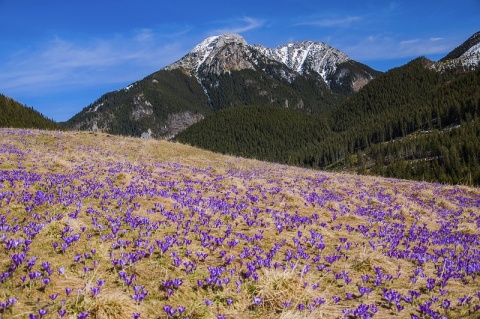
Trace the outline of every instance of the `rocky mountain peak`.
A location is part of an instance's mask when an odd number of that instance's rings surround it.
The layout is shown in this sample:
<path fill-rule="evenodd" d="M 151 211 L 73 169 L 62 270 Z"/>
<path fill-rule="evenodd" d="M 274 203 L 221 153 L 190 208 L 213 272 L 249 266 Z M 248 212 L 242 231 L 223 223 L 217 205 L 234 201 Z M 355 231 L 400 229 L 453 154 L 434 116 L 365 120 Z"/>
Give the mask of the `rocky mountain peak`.
<path fill-rule="evenodd" d="M 453 50 L 443 58 L 439 61 L 444 61 L 448 60 L 457 59 L 463 56 L 467 56 L 470 55 L 476 51 L 476 52 L 480 51 L 480 31 L 474 34 L 470 37 L 464 42 Z"/>
<path fill-rule="evenodd" d="M 480 63 L 480 32 L 477 32 L 474 34 L 459 46 L 453 50 L 438 62 L 434 64 L 433 69 L 440 70 L 445 70 L 445 69 L 461 67 L 468 69 L 473 69 L 477 67 Z"/>
<path fill-rule="evenodd" d="M 261 50 L 275 60 L 286 65 L 297 72 L 301 73 L 313 71 L 321 75 L 326 82 L 328 75 L 335 73 L 336 67 L 340 64 L 351 59 L 344 53 L 322 42 L 306 41 L 301 41 L 299 42 L 293 42 L 271 49 L 260 47 Z"/>
<path fill-rule="evenodd" d="M 220 75 L 226 73 L 248 69 L 264 72 L 265 65 L 271 66 L 277 63 L 275 74 L 290 82 L 298 76 L 311 75 L 321 79 L 333 90 L 348 92 L 358 91 L 364 85 L 374 78 L 377 72 L 350 59 L 348 55 L 323 42 L 309 41 L 292 42 L 273 48 L 267 48 L 261 45 L 249 45 L 242 36 L 235 34 L 224 34 L 207 38 L 197 45 L 186 55 L 180 60 L 165 68 L 165 70 L 181 69 L 185 74 L 195 77 L 203 87 L 203 79 L 209 75 Z"/>
<path fill-rule="evenodd" d="M 224 47 L 227 44 L 234 43 L 243 45 L 247 45 L 246 40 L 241 36 L 237 34 L 221 34 L 223 35 L 213 36 L 207 38 L 196 46 L 195 46 L 191 52 L 194 53 L 198 52 L 203 54 L 204 53 L 209 53 L 216 49 Z"/>
<path fill-rule="evenodd" d="M 224 35 L 212 36 L 207 38 L 197 45 L 185 56 L 180 60 L 163 69 L 170 70 L 180 68 L 184 69 L 192 75 L 197 76 L 200 69 L 204 64 L 211 65 L 214 57 L 219 55 L 219 52 L 223 52 L 224 56 L 230 52 L 231 53 L 239 50 L 225 50 L 227 47 L 232 46 L 238 48 L 242 48 L 248 45 L 244 38 L 237 34 L 222 34 Z M 221 72 L 220 67 L 216 67 L 214 72 L 217 74 Z M 229 69 L 236 69 L 234 66 Z M 227 69 L 222 71 L 228 71 Z"/>
<path fill-rule="evenodd" d="M 351 60 L 346 54 L 322 42 L 308 41 L 291 42 L 274 48 L 267 48 L 261 45 L 248 45 L 244 38 L 237 34 L 222 34 L 224 35 L 212 36 L 207 38 L 197 45 L 186 55 L 180 60 L 165 68 L 169 70 L 181 68 L 189 74 L 199 78 L 200 69 L 202 74 L 208 73 L 219 74 L 236 70 L 250 69 L 254 69 L 258 63 L 258 59 L 275 61 L 284 65 L 297 74 L 312 73 L 316 73 L 322 77 L 327 84 L 332 75 L 336 72 L 338 65 Z"/>

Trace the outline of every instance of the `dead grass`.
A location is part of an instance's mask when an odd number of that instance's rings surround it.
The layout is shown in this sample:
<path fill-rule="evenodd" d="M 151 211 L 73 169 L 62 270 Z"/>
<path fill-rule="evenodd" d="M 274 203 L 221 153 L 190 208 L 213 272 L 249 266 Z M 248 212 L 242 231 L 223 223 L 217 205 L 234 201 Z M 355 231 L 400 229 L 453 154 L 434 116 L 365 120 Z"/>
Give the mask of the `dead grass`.
<path fill-rule="evenodd" d="M 132 303 L 130 297 L 124 293 L 117 293 L 119 292 L 110 293 L 107 291 L 106 293 L 102 293 L 99 297 L 91 301 L 91 306 L 89 306 L 87 310 L 88 310 L 93 318 L 104 319 L 129 318 L 132 316 L 132 313 L 138 313 L 139 307 Z"/>
<path fill-rule="evenodd" d="M 19 228 L 35 223 L 42 224 L 27 254 L 39 258 L 31 270 L 42 271 L 41 263 L 48 260 L 54 273 L 46 287 L 39 281 L 21 280 L 19 274 L 0 284 L 0 303 L 15 295 L 20 301 L 3 316 L 25 318 L 43 308 L 50 310 L 48 316 L 55 318 L 57 309 L 68 308 L 67 317 L 76 318 L 81 311 L 89 311 L 89 318 L 131 318 L 133 313 L 142 313 L 141 318 L 168 318 L 162 308 L 166 305 L 187 307 L 184 316 L 195 318 L 216 318 L 219 314 L 231 318 L 341 318 L 343 309 L 354 309 L 359 303 L 377 304 L 378 312 L 373 318 L 403 317 L 416 311 L 417 305 L 408 305 L 401 314 L 387 306 L 380 287 L 374 287 L 371 279 L 367 284 L 374 291 L 368 296 L 360 297 L 358 291 L 363 275 L 375 276 L 375 268 L 395 278 L 381 286 L 407 294 L 408 290 L 424 289 L 427 277 L 437 276 L 433 262 L 423 266 L 426 276 L 411 284 L 410 279 L 418 265 L 408 260 L 391 258 L 385 255 L 386 248 L 380 247 L 373 249 L 369 242 L 379 240 L 376 236 L 364 236 L 357 229 L 369 226 L 369 235 L 395 223 L 404 224 L 407 229 L 414 224 L 423 225 L 431 231 L 440 229 L 441 225 L 436 218 L 438 211 L 458 211 L 459 204 L 452 191 L 472 199 L 480 199 L 480 190 L 466 187 L 442 186 L 364 176 L 320 172 L 220 155 L 175 143 L 79 132 L 32 132 L 26 135 L 16 131 L 9 132 L 0 134 L 8 144 L 24 151 L 26 155 L 0 153 L 0 170 L 22 170 L 39 174 L 74 176 L 73 183 L 61 191 L 74 194 L 88 190 L 92 181 L 102 184 L 97 197 L 74 198 L 69 204 L 41 205 L 34 209 L 37 219 L 26 213 L 24 204 L 13 198 L 9 204 L 0 199 L 0 214 L 5 216 L 7 224 L 13 225 L 15 217 Z M 120 268 L 113 267 L 112 258 L 147 250 L 152 244 L 155 248 L 152 254 L 124 267 L 123 271 L 136 276 L 134 285 L 142 285 L 149 293 L 140 304 L 132 301 L 133 287 L 128 287 L 119 277 Z M 243 278 L 247 270 L 247 262 L 254 262 L 280 242 L 280 246 L 273 260 L 285 267 L 257 268 L 258 280 Z M 480 291 L 480 282 L 471 280 L 466 284 L 452 279 L 445 298 L 454 299 Z M 121 224 L 115 238 L 101 238 L 111 233 L 112 220 L 125 218 L 128 212 L 134 218 L 148 218 L 150 223 L 158 223 L 156 228 Z M 474 208 L 467 208 L 459 218 L 458 232 L 473 236 L 478 235 L 478 228 L 473 222 L 480 212 Z M 209 277 L 209 267 L 224 267 L 225 273 L 222 278 L 231 277 L 233 281 L 222 287 L 199 287 L 198 281 Z M 12 185 L 0 180 L 0 192 L 31 193 L 41 190 L 47 191 L 47 185 L 16 183 Z M 285 228 L 279 233 L 272 212 L 276 212 L 282 223 L 293 216 L 312 217 L 317 215 L 318 220 Z M 124 192 L 134 185 L 168 195 L 141 195 L 132 199 L 116 198 L 115 192 Z M 80 234 L 80 239 L 64 252 L 51 246 L 62 243 L 62 233 L 67 225 L 73 234 Z M 173 236 L 186 243 L 173 246 L 164 255 L 157 247 L 156 241 L 165 241 L 167 236 Z M 309 255 L 309 259 L 285 261 L 287 250 L 297 253 L 297 238 Z M 356 214 L 359 207 L 392 214 L 380 221 Z M 170 296 L 161 287 L 164 280 L 181 278 L 184 284 Z M 200 231 L 217 240 L 225 237 L 229 228 L 232 232 L 219 247 L 202 245 Z M 311 229 L 322 235 L 325 248 L 321 251 L 308 244 Z M 7 270 L 11 262 L 8 252 L 1 247 L 0 274 Z M 325 298 L 325 302 L 311 311 L 297 309 L 301 305 L 308 306 L 317 297 Z M 305 198 L 312 192 L 327 196 L 323 203 L 308 203 Z M 458 307 L 446 313 L 449 317 L 468 316 L 464 309 Z M 97 285 L 97 280 L 106 281 L 95 298 L 89 290 Z M 346 271 L 353 282 L 349 284 L 333 275 Z M 242 260 L 239 256 L 246 249 L 253 250 L 258 245 L 261 249 Z M 195 262 L 196 266 L 192 273 L 186 275 L 184 263 Z M 327 263 L 324 257 L 339 254 L 340 259 L 332 264 Z M 228 264 L 221 255 L 222 251 L 237 258 Z M 48 216 L 63 214 L 63 219 L 51 221 Z M 226 243 L 235 238 L 240 242 L 232 248 Z M 211 206 L 214 201 L 221 201 L 227 208 Z M 68 218 L 67 214 L 78 210 L 77 218 Z M 195 253 L 209 254 L 204 262 Z M 238 291 L 235 283 L 240 277 L 243 282 Z M 28 277 L 29 270 L 22 268 L 19 273 Z M 428 252 L 441 248 L 429 244 Z M 338 304 L 332 301 L 333 296 L 342 297 Z M 257 306 L 253 300 L 257 296 L 263 301 Z M 74 289 L 70 296 L 66 296 L 65 288 Z M 130 243 L 120 247 L 113 247 L 121 241 Z M 56 300 L 48 299 L 54 292 L 59 294 Z M 356 296 L 350 300 L 345 299 L 347 292 Z M 26 239 L 20 230 L 15 238 Z M 251 195 L 258 197 L 255 204 L 249 199 Z M 323 264 L 325 268 L 318 272 L 315 267 Z M 305 265 L 312 263 L 312 268 L 305 272 Z M 178 265 L 173 264 L 176 257 L 182 259 Z M 180 222 L 174 219 L 179 215 L 185 216 Z M 211 300 L 213 304 L 207 307 L 205 299 Z M 94 219 L 103 229 L 94 227 Z M 91 207 L 98 213 L 87 213 Z M 313 257 L 320 257 L 318 262 L 312 262 Z M 74 261 L 79 255 L 83 256 L 79 262 Z M 250 239 L 262 235 L 261 240 Z"/>

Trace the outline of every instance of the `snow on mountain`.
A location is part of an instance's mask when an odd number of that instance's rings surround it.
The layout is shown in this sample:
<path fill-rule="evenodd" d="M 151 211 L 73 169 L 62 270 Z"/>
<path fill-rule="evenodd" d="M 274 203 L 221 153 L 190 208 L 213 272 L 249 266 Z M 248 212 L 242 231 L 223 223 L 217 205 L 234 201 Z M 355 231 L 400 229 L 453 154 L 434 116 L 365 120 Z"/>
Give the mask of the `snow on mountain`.
<path fill-rule="evenodd" d="M 301 42 L 290 43 L 278 47 L 274 49 L 265 48 L 261 46 L 257 46 L 258 50 L 262 52 L 270 58 L 286 65 L 290 68 L 300 73 L 311 71 L 316 72 L 321 75 L 324 80 L 327 81 L 327 75 L 335 73 L 335 72 L 338 65 L 351 59 L 344 53 L 322 42 L 303 41 Z"/>
<path fill-rule="evenodd" d="M 305 41 L 286 44 L 273 49 L 258 45 L 248 45 L 244 38 L 237 34 L 223 34 L 225 35 L 213 36 L 206 39 L 193 48 L 194 49 L 178 61 L 163 69 L 170 70 L 180 68 L 198 78 L 200 69 L 205 68 L 217 74 L 233 70 L 250 69 L 255 69 L 259 62 L 258 58 L 259 54 L 264 59 L 272 60 L 284 64 L 290 69 L 300 74 L 312 72 L 318 73 L 327 83 L 327 76 L 335 73 L 337 65 L 351 59 L 344 53 L 322 42 Z"/>
<path fill-rule="evenodd" d="M 217 36 L 212 36 L 207 38 L 197 45 L 186 55 L 180 60 L 164 68 L 166 70 L 181 68 L 191 73 L 196 76 L 201 66 L 218 53 L 218 51 L 225 47 L 226 45 L 234 43 L 243 46 L 247 46 L 247 43 L 244 38 L 236 34 L 225 34 Z"/>
<path fill-rule="evenodd" d="M 467 67 L 474 67 L 478 65 L 480 61 L 480 42 L 468 49 L 459 59 L 462 61 L 462 64 Z"/>
<path fill-rule="evenodd" d="M 436 70 L 440 71 L 451 68 L 462 67 L 468 69 L 474 69 L 480 65 L 480 32 L 477 32 L 468 39 L 462 44 L 456 48 L 438 62 L 431 67 Z"/>

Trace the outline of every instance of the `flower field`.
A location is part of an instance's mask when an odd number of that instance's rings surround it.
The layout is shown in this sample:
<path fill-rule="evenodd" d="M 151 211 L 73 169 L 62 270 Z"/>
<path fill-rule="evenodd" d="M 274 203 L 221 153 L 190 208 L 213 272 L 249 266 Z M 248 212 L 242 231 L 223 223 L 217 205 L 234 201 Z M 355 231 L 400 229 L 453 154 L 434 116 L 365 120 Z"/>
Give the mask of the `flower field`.
<path fill-rule="evenodd" d="M 0 129 L 0 318 L 395 318 L 480 318 L 480 190 L 473 188 L 321 172 L 214 154 L 180 144 L 81 132 L 60 132 Z"/>

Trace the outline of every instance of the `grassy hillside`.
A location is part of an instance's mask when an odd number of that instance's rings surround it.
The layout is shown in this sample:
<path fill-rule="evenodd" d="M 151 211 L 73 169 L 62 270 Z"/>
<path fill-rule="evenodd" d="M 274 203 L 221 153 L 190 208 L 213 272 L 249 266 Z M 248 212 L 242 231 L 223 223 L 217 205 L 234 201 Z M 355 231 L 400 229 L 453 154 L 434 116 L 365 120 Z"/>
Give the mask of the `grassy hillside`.
<path fill-rule="evenodd" d="M 328 173 L 220 155 L 174 143 L 81 132 L 51 132 L 28 130 L 0 129 L 0 244 L 0 316 L 6 318 L 372 318 L 428 318 L 444 316 L 448 318 L 474 318 L 480 315 L 480 249 L 480 190 L 463 186 L 453 186 L 362 176 Z"/>
<path fill-rule="evenodd" d="M 47 118 L 37 111 L 1 94 L 0 95 L 0 127 L 23 128 L 52 129 L 60 129 L 62 126 Z"/>

